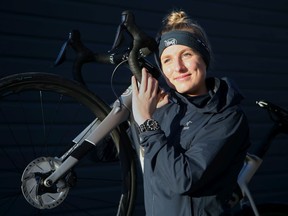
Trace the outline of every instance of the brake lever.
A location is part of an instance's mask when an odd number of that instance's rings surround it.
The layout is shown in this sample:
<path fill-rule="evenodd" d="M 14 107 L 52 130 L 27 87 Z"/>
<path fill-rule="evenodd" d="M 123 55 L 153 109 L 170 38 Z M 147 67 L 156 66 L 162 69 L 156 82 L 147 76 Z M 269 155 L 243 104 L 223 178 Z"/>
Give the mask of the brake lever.
<path fill-rule="evenodd" d="M 124 18 L 125 16 L 125 20 L 124 24 L 131 35 L 135 41 L 139 42 L 139 46 L 142 57 L 144 57 L 157 50 L 157 43 L 155 39 L 148 35 L 144 32 L 139 29 L 135 22 L 135 18 L 132 12 L 128 11 L 124 11 L 123 14 Z"/>
<path fill-rule="evenodd" d="M 123 33 L 126 29 L 126 27 L 124 25 L 125 19 L 124 21 L 122 16 L 122 21 L 118 27 L 117 30 L 115 37 L 114 42 L 110 51 L 108 52 L 112 52 L 120 46 L 124 40 L 124 36 Z"/>
<path fill-rule="evenodd" d="M 264 108 L 269 111 L 268 112 L 272 120 L 282 124 L 288 126 L 288 111 L 280 107 L 279 106 L 267 101 L 265 101 L 259 100 L 261 101 L 256 101 L 256 105 L 257 104 L 262 108 Z"/>
<path fill-rule="evenodd" d="M 135 76 L 140 83 L 141 79 L 141 66 L 139 63 L 139 58 L 141 57 L 145 57 L 156 50 L 157 48 L 157 44 L 154 38 L 151 37 L 142 32 L 135 23 L 135 18 L 132 12 L 128 11 L 124 11 L 123 13 L 122 11 L 122 22 L 125 27 L 126 27 L 127 31 L 131 36 L 133 39 L 133 44 L 132 49 L 129 54 L 128 61 L 129 66 L 132 72 Z M 158 77 L 160 73 L 155 75 Z"/>
<path fill-rule="evenodd" d="M 92 61 L 93 53 L 93 52 L 82 44 L 81 40 L 81 36 L 79 31 L 77 30 L 72 30 L 69 34 L 67 41 L 63 44 L 57 57 L 54 63 L 54 66 L 57 66 L 63 63 L 66 59 L 66 52 L 69 46 L 71 46 L 85 63 L 86 62 Z"/>
<path fill-rule="evenodd" d="M 53 66 L 55 67 L 61 65 L 66 59 L 66 51 L 69 43 L 71 39 L 71 34 L 70 32 L 67 40 L 66 40 L 62 46 L 58 55 L 55 61 Z"/>

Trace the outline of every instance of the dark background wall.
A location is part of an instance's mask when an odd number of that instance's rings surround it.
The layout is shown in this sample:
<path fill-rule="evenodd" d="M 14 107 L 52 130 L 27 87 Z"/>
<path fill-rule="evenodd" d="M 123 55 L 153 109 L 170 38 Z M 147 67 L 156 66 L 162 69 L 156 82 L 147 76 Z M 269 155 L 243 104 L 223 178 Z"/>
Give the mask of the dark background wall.
<path fill-rule="evenodd" d="M 24 1 L 16 0 L 0 1 L 0 76 L 29 71 L 42 71 L 59 74 L 71 78 L 71 68 L 73 55 L 69 56 L 69 62 L 57 68 L 51 67 L 61 46 L 71 29 L 79 29 L 82 34 L 82 39 L 87 46 L 96 52 L 106 52 L 112 47 L 117 26 L 120 22 L 121 12 L 128 9 L 134 12 L 137 24 L 146 32 L 152 36 L 156 34 L 162 18 L 167 12 L 174 8 L 183 8 L 197 20 L 206 30 L 211 42 L 215 57 L 214 67 L 210 70 L 209 75 L 216 76 L 227 76 L 235 80 L 246 97 L 243 105 L 250 122 L 252 144 L 260 141 L 268 130 L 270 123 L 267 113 L 256 107 L 255 100 L 266 99 L 288 108 L 288 74 L 287 70 L 288 28 L 288 8 L 286 0 L 265 1 L 231 0 L 213 0 L 169 1 L 165 0 L 151 1 L 74 0 L 59 1 L 37 0 Z M 287 135 L 278 138 L 266 157 L 262 167 L 251 183 L 251 187 L 257 201 L 278 201 L 288 202 L 288 155 Z M 84 76 L 90 88 L 110 103 L 115 99 L 110 86 L 110 77 L 114 67 L 103 65 L 92 65 L 85 67 Z M 114 80 L 114 86 L 119 92 L 129 84 L 130 80 L 128 71 L 123 70 L 121 75 L 119 71 Z"/>

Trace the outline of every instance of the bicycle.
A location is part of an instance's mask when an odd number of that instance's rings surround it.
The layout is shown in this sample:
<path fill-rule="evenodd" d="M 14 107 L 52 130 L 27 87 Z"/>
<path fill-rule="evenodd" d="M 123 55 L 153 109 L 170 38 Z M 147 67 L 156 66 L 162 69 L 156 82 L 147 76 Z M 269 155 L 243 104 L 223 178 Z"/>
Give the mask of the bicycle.
<path fill-rule="evenodd" d="M 7 180 L 1 184 L 0 207 L 1 215 L 16 215 L 20 213 L 30 215 L 36 212 L 40 212 L 45 215 L 53 215 L 65 213 L 80 215 L 91 215 L 97 212 L 104 216 L 106 211 L 114 215 L 132 215 L 136 193 L 136 165 L 131 141 L 126 132 L 128 125 L 127 121 L 129 117 L 132 136 L 136 136 L 138 130 L 133 124 L 130 113 L 131 101 L 131 90 L 130 86 L 115 102 L 112 108 L 103 101 L 86 87 L 82 78 L 81 69 L 84 63 L 93 62 L 115 64 L 129 63 L 129 67 L 139 81 L 142 65 L 150 66 L 144 58 L 156 48 L 156 41 L 141 31 L 134 22 L 134 15 L 128 11 L 123 11 L 121 20 L 112 49 L 110 53 L 97 54 L 85 47 L 81 41 L 79 31 L 70 31 L 68 39 L 64 44 L 55 63 L 56 66 L 63 62 L 65 50 L 70 46 L 76 51 L 77 57 L 74 63 L 73 74 L 77 81 L 69 80 L 58 75 L 39 72 L 34 72 L 12 75 L 1 79 L 0 89 L 1 101 L 1 134 L 2 138 L 0 158 L 2 181 Z M 92 153 L 97 144 L 113 152 L 108 157 L 116 157 L 115 162 L 92 164 L 95 155 L 87 156 Z M 123 33 L 128 33 L 132 39 L 131 47 L 117 52 L 121 47 Z M 98 189 L 99 195 L 93 195 L 91 190 L 96 187 L 92 185 L 92 178 Z M 79 186 L 75 187 L 77 176 L 75 170 L 83 176 L 77 182 Z M 35 111 L 32 105 L 39 102 L 40 112 Z M 14 122 L 9 122 L 9 116 L 14 116 Z M 20 104 L 20 96 L 27 104 Z M 66 196 L 72 187 L 74 187 L 69 197 Z M 65 119 L 69 120 L 69 125 L 64 125 Z M 84 199 L 84 190 L 89 199 Z M 83 190 L 77 190 L 82 183 Z M 151 71 L 158 72 L 155 68 L 150 68 Z M 112 176 L 104 172 L 113 172 Z M 93 165 L 94 170 L 88 173 Z M 73 196 L 81 197 L 75 200 Z M 32 128 L 36 129 L 32 135 Z M 20 109 L 16 110 L 16 104 Z M 80 201 L 81 205 L 76 206 Z"/>
<path fill-rule="evenodd" d="M 79 31 L 72 31 L 62 48 L 55 64 L 59 66 L 64 60 L 64 54 L 69 46 L 78 54 L 72 70 L 75 80 L 66 79 L 58 75 L 39 72 L 32 72 L 17 74 L 2 78 L 0 82 L 1 144 L 0 159 L 1 181 L 0 210 L 2 215 L 12 215 L 16 214 L 29 215 L 35 214 L 52 215 L 62 214 L 77 215 L 93 215 L 97 213 L 101 215 L 132 215 L 135 205 L 137 177 L 137 161 L 142 159 L 140 146 L 138 142 L 138 129 L 133 122 L 131 111 L 131 86 L 114 102 L 112 107 L 86 87 L 81 72 L 83 63 L 94 62 L 118 65 L 127 64 L 133 73 L 139 81 L 141 68 L 145 66 L 156 77 L 160 76 L 158 70 L 145 58 L 156 49 L 156 41 L 140 30 L 135 23 L 134 16 L 130 11 L 123 11 L 122 17 L 111 52 L 103 54 L 94 53 L 82 44 Z M 247 196 L 250 190 L 245 188 L 257 169 L 246 169 L 250 166 L 244 166 L 242 174 L 243 182 L 239 181 L 241 195 Z M 131 36 L 133 43 L 126 49 L 120 49 L 122 37 L 125 32 Z M 245 215 L 249 208 L 243 208 L 240 213 Z M 40 112 L 35 111 L 35 103 L 39 104 Z M 10 115 L 14 115 L 13 122 L 8 122 Z M 99 194 L 96 196 L 93 191 L 96 187 Z M 253 199 L 248 196 L 254 209 Z M 24 104 L 19 104 L 22 96 Z M 95 164 L 95 154 L 99 159 Z M 34 115 L 27 115 L 28 110 Z M 67 118 L 70 125 L 65 124 Z M 235 202 L 241 200 L 240 196 Z M 119 195 L 115 196 L 115 190 Z M 15 109 L 19 106 L 19 110 Z"/>

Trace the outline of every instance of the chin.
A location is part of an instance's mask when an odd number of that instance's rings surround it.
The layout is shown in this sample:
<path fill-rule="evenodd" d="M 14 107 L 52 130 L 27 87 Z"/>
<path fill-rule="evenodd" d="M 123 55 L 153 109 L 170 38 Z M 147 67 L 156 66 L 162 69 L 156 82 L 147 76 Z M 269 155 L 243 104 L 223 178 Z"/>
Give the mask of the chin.
<path fill-rule="evenodd" d="M 180 87 L 176 88 L 176 91 L 182 94 L 188 93 L 192 90 L 189 88 L 186 87 L 188 86 L 182 86 L 184 87 Z"/>
<path fill-rule="evenodd" d="M 181 89 L 177 89 L 175 90 L 181 94 L 189 94 L 189 92 L 190 91 Z"/>

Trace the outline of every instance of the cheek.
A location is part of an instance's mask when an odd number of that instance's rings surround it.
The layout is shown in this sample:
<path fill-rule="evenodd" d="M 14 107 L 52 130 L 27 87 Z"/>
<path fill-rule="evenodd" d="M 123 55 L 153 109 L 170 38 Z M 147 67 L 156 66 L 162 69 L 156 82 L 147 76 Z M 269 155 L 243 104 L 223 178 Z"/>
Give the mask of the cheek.
<path fill-rule="evenodd" d="M 204 77 L 206 74 L 206 67 L 205 63 L 203 63 L 200 61 L 191 61 L 186 63 L 186 67 L 189 68 L 190 71 L 196 71 L 200 72 Z"/>
<path fill-rule="evenodd" d="M 166 68 L 162 68 L 163 74 L 166 79 L 170 79 L 171 76 L 173 71 L 171 67 L 164 67 Z"/>
<path fill-rule="evenodd" d="M 185 63 L 186 68 L 190 68 L 188 69 L 193 70 L 197 68 L 197 65 L 195 61 L 189 61 Z"/>
<path fill-rule="evenodd" d="M 175 86 L 171 83 L 173 82 L 171 75 L 172 77 L 172 69 L 166 68 L 162 68 L 162 73 L 164 74 L 162 74 L 166 82 L 169 86 L 173 88 Z"/>

